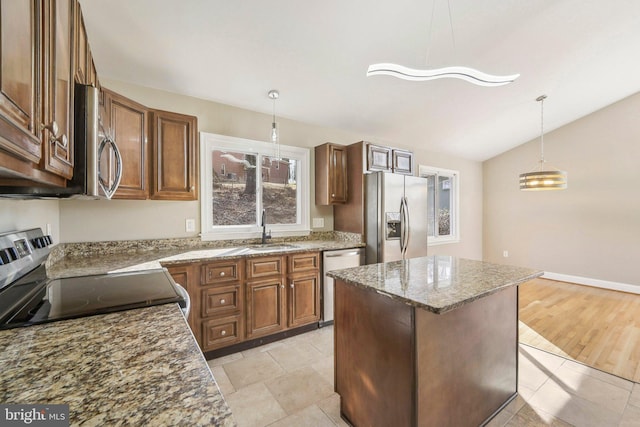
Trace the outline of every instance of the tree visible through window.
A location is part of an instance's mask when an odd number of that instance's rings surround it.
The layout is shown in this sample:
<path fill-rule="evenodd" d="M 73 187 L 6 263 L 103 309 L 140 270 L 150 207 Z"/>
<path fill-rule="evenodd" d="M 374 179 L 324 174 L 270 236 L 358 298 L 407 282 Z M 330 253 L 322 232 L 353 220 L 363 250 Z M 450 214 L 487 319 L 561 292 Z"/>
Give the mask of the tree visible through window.
<path fill-rule="evenodd" d="M 308 231 L 308 149 L 280 146 L 281 158 L 272 157 L 273 148 L 271 144 L 203 133 L 204 157 L 201 174 L 204 178 L 203 185 L 202 228 L 204 237 L 215 239 L 224 237 L 252 237 L 261 234 L 261 215 L 264 208 L 266 215 L 267 230 L 274 230 L 276 236 L 280 230 L 288 235 L 301 231 Z M 304 182 L 299 181 L 302 176 Z"/>

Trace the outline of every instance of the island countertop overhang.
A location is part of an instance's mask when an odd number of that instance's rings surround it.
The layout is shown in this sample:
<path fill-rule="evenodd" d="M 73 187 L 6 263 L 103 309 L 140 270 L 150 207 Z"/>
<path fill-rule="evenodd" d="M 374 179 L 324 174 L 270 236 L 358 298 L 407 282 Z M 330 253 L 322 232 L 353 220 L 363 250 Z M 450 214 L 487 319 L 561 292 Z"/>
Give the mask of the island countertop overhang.
<path fill-rule="evenodd" d="M 521 267 L 491 263 L 449 256 L 435 256 L 429 256 L 369 265 L 328 272 L 328 276 L 362 288 L 371 290 L 416 307 L 438 314 L 442 314 L 511 286 L 517 285 L 542 275 L 543 271 Z"/>

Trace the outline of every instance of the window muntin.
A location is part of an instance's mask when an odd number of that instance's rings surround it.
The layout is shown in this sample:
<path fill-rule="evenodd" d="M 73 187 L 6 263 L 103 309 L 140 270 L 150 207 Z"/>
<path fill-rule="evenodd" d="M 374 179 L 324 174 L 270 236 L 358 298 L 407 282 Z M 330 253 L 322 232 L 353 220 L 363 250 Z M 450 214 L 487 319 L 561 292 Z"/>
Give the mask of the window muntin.
<path fill-rule="evenodd" d="M 309 233 L 309 149 L 280 145 L 280 159 L 272 157 L 274 150 L 272 144 L 263 142 L 206 133 L 202 132 L 201 137 L 201 159 L 204 159 L 201 166 L 202 195 L 201 204 L 201 227 L 203 240 L 209 240 L 260 237 L 262 232 L 261 221 L 262 208 L 266 210 L 267 228 L 275 236 L 302 235 Z"/>
<path fill-rule="evenodd" d="M 459 173 L 456 171 L 431 167 L 420 165 L 419 170 L 420 176 L 426 177 L 428 182 L 428 201 L 427 210 L 428 232 L 429 244 L 453 243 L 459 241 L 459 232 L 458 223 L 459 213 L 458 208 L 459 204 L 458 185 L 458 181 Z"/>

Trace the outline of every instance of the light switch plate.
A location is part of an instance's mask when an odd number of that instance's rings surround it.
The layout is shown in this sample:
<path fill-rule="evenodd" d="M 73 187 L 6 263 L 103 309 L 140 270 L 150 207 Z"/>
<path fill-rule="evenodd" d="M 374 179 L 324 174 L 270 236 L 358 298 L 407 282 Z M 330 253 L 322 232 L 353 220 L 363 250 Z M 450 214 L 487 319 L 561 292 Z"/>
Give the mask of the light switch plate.
<path fill-rule="evenodd" d="M 324 218 L 313 218 L 312 223 L 312 227 L 315 228 L 323 228 L 324 226 Z"/>
<path fill-rule="evenodd" d="M 185 222 L 185 231 L 188 232 L 195 232 L 195 219 L 186 219 Z"/>

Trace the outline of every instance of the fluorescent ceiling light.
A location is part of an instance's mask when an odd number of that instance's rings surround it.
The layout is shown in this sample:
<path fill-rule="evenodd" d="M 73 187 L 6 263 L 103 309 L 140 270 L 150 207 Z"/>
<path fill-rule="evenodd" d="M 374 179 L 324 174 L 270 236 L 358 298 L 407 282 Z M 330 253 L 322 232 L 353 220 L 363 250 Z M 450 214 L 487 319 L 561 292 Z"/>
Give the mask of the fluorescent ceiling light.
<path fill-rule="evenodd" d="M 427 70 L 414 69 L 400 65 L 391 63 L 380 63 L 370 65 L 367 72 L 367 76 L 382 75 L 388 75 L 411 81 L 424 81 L 442 78 L 458 78 L 477 85 L 493 87 L 494 86 L 501 86 L 512 82 L 520 76 L 519 74 L 500 76 L 491 75 L 468 67 L 456 66 Z"/>

